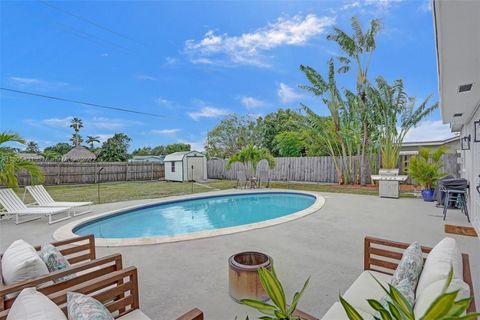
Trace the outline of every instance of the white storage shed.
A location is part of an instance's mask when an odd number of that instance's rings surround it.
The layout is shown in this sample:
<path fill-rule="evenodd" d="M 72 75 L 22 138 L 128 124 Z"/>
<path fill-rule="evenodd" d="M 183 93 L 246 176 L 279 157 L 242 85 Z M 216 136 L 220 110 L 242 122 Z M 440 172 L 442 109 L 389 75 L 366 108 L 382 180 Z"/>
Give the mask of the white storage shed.
<path fill-rule="evenodd" d="M 164 160 L 165 170 L 165 179 L 168 181 L 203 181 L 207 180 L 207 160 L 205 154 L 197 151 L 187 151 L 183 152 L 177 152 L 167 155 Z"/>

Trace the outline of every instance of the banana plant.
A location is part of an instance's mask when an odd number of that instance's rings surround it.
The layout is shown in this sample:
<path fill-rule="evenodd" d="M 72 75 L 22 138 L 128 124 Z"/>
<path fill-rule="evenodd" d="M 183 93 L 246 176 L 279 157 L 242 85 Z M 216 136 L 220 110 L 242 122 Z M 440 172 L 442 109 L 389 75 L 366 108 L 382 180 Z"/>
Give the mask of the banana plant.
<path fill-rule="evenodd" d="M 459 290 L 451 292 L 447 292 L 453 277 L 453 268 L 451 268 L 445 285 L 441 293 L 432 303 L 423 316 L 417 318 L 414 313 L 413 307 L 406 299 L 399 290 L 390 284 L 388 289 L 383 286 L 374 276 L 374 278 L 387 294 L 387 300 L 383 303 L 374 299 L 367 299 L 368 303 L 376 313 L 372 319 L 379 320 L 465 320 L 476 319 L 480 317 L 480 313 L 465 313 L 471 302 L 471 297 L 463 299 L 457 300 Z M 342 297 L 340 295 L 340 301 L 347 315 L 350 320 L 365 320 L 357 310 Z"/>
<path fill-rule="evenodd" d="M 302 289 L 294 294 L 291 304 L 287 304 L 284 289 L 276 274 L 273 265 L 272 268 L 272 272 L 265 268 L 260 268 L 258 271 L 261 283 L 265 291 L 273 303 L 272 305 L 263 301 L 251 299 L 245 299 L 241 300 L 241 303 L 255 309 L 265 315 L 257 318 L 263 320 L 302 320 L 303 318 L 294 315 L 297 306 L 309 282 L 309 277 L 305 282 Z M 245 320 L 249 320 L 248 316 Z"/>

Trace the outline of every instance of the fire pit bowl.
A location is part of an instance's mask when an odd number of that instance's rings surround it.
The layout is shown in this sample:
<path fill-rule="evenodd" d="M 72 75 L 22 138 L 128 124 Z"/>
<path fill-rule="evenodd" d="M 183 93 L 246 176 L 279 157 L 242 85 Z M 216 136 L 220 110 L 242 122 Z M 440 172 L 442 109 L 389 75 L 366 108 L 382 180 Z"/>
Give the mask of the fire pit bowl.
<path fill-rule="evenodd" d="M 243 299 L 253 299 L 265 301 L 270 300 L 263 288 L 258 274 L 258 270 L 263 267 L 271 271 L 273 261 L 271 257 L 265 254 L 258 252 L 243 252 L 231 256 L 228 260 L 229 266 L 229 293 L 232 299 L 238 302 Z"/>

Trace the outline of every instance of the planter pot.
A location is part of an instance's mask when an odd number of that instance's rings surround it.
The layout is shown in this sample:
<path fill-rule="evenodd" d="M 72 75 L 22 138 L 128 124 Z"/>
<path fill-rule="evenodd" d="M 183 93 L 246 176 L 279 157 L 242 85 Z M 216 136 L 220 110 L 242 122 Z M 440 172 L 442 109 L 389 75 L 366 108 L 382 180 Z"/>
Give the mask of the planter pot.
<path fill-rule="evenodd" d="M 429 202 L 433 202 L 435 200 L 434 195 L 434 189 L 423 189 L 421 192 L 423 200 Z"/>
<path fill-rule="evenodd" d="M 233 255 L 229 259 L 229 295 L 237 302 L 243 299 L 253 299 L 265 301 L 270 300 L 263 288 L 257 271 L 262 267 L 271 270 L 273 260 L 268 255 L 257 252 L 244 252 Z"/>

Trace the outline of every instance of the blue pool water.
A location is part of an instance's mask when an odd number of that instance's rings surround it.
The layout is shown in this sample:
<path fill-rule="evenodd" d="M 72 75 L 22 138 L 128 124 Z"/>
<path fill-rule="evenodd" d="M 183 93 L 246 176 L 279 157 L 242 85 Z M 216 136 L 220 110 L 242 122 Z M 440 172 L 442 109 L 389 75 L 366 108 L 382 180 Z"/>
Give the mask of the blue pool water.
<path fill-rule="evenodd" d="M 279 192 L 273 193 L 264 193 L 215 196 L 157 204 L 128 211 L 87 222 L 75 228 L 73 232 L 79 235 L 93 234 L 99 238 L 132 238 L 152 236 L 162 236 L 184 234 L 236 226 L 264 221 L 288 215 L 307 208 L 315 202 L 316 197 L 305 194 Z"/>

